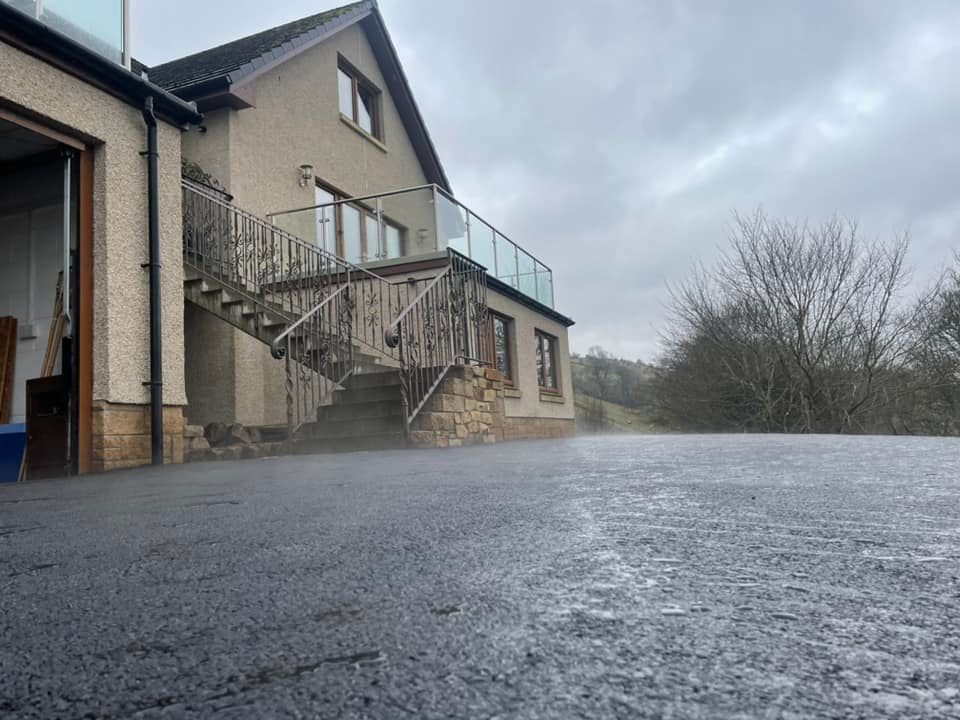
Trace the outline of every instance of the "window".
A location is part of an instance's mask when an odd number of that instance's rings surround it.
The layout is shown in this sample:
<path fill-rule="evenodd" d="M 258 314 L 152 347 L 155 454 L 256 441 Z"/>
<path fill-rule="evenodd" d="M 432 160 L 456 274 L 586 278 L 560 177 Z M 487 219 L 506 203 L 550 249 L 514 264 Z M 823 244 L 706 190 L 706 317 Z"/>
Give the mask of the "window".
<path fill-rule="evenodd" d="M 535 331 L 535 353 L 538 382 L 541 389 L 552 392 L 559 392 L 559 386 L 557 380 L 556 338 L 540 331 Z"/>
<path fill-rule="evenodd" d="M 395 259 L 403 256 L 403 228 L 384 216 L 384 236 L 381 241 L 375 209 L 364 204 L 343 202 L 349 197 L 317 182 L 315 191 L 316 205 L 328 205 L 316 211 L 318 246 L 352 263 L 359 263 L 382 259 Z"/>
<path fill-rule="evenodd" d="M 512 333 L 512 321 L 507 317 L 491 312 L 490 321 L 488 346 L 489 350 L 488 355 L 494 367 L 502 373 L 505 382 L 512 384 L 513 380 Z"/>
<path fill-rule="evenodd" d="M 380 108 L 380 92 L 374 85 L 364 78 L 345 61 L 341 59 L 338 71 L 339 112 L 371 136 L 383 140 L 383 132 Z"/>

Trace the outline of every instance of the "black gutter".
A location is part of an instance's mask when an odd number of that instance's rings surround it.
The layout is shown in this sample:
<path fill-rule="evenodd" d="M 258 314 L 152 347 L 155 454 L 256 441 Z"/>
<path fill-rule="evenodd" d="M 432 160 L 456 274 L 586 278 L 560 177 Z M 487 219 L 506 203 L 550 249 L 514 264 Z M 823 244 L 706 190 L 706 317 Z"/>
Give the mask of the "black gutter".
<path fill-rule="evenodd" d="M 144 99 L 143 117 L 147 127 L 147 141 L 148 183 L 149 262 L 144 266 L 149 268 L 150 359 L 150 380 L 147 384 L 150 388 L 151 442 L 151 460 L 153 465 L 163 465 L 162 337 L 159 210 L 159 162 L 157 119 L 154 110 L 154 97 Z"/>
<path fill-rule="evenodd" d="M 574 320 L 562 314 L 498 279 L 488 273 L 487 278 L 488 288 L 508 297 L 566 327 L 570 327 L 576 324 Z"/>
<path fill-rule="evenodd" d="M 202 116 L 195 107 L 118 64 L 100 55 L 65 35 L 47 26 L 26 14 L 0 1 L 0 38 L 26 52 L 58 66 L 62 70 L 101 87 L 112 94 L 139 108 L 148 96 L 154 99 L 155 113 L 167 121 L 177 125 L 196 124 L 202 123 Z"/>

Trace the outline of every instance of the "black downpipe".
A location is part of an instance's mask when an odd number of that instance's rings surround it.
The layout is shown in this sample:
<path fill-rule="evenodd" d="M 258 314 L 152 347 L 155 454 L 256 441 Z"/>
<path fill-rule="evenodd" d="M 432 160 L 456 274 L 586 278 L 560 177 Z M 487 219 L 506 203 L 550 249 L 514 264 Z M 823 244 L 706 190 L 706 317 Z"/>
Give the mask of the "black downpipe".
<path fill-rule="evenodd" d="M 154 110 L 154 98 L 150 96 L 145 99 L 143 115 L 147 128 L 148 191 L 149 261 L 144 267 L 149 268 L 150 350 L 150 382 L 144 383 L 150 387 L 151 437 L 151 456 L 153 465 L 163 465 L 162 337 L 159 211 L 158 139 L 157 120 Z"/>

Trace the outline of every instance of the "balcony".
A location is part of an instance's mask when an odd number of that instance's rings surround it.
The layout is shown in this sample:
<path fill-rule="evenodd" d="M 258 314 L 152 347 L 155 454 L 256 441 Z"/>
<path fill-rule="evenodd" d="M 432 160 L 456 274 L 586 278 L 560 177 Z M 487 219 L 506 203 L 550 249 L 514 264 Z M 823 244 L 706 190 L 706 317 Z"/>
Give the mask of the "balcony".
<path fill-rule="evenodd" d="M 427 256 L 452 249 L 485 267 L 489 275 L 548 307 L 554 308 L 554 289 L 551 269 L 516 244 L 464 205 L 436 185 L 424 186 L 361 197 L 339 199 L 289 211 L 274 213 L 268 216 L 273 224 L 350 262 L 374 267 L 402 259 Z M 318 187 L 318 199 L 331 195 Z"/>
<path fill-rule="evenodd" d="M 26 14 L 52 29 L 65 35 L 89 49 L 119 64 L 128 65 L 126 22 L 129 0 L 0 0 L 0 2 Z"/>

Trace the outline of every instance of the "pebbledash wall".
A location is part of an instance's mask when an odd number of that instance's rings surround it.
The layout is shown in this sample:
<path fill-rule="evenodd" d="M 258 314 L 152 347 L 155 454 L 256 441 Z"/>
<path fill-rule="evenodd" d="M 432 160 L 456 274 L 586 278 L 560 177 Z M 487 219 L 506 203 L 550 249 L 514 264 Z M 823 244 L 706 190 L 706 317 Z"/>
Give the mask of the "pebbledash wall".
<path fill-rule="evenodd" d="M 300 188 L 298 166 L 312 163 L 316 178 L 352 196 L 423 184 L 427 181 L 363 29 L 354 24 L 252 81 L 255 107 L 237 110 L 225 108 L 205 113 L 206 133 L 186 133 L 183 138 L 183 155 L 217 178 L 234 197 L 234 204 L 262 217 L 271 213 L 315 204 L 313 185 Z M 273 359 L 267 346 L 205 313 L 191 309 L 187 314 L 187 382 L 190 422 L 235 421 L 250 425 L 285 423 L 284 364 Z M 337 77 L 338 55 L 342 56 L 381 89 L 385 135 L 383 144 L 374 143 L 339 117 Z"/>
<path fill-rule="evenodd" d="M 142 385 L 149 377 L 148 277 L 142 266 L 148 259 L 146 163 L 140 152 L 144 150 L 146 132 L 140 109 L 9 45 L 0 41 L 0 99 L 7 108 L 77 138 L 92 149 L 94 161 L 93 217 L 94 260 L 93 357 L 93 470 L 127 467 L 149 462 L 148 389 Z M 182 462 L 182 407 L 185 403 L 180 175 L 180 129 L 161 121 L 159 125 L 162 289 L 166 452 L 168 461 Z"/>

